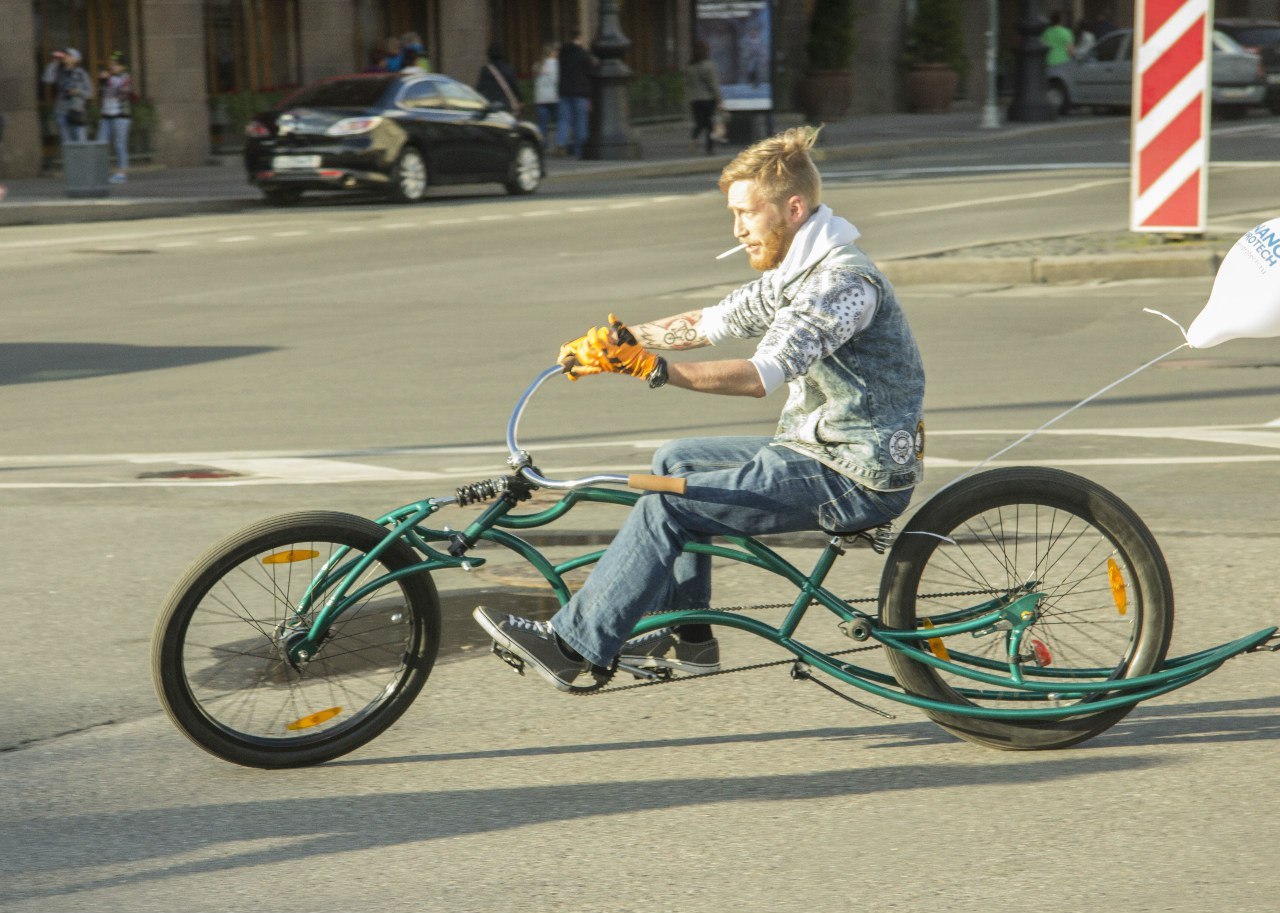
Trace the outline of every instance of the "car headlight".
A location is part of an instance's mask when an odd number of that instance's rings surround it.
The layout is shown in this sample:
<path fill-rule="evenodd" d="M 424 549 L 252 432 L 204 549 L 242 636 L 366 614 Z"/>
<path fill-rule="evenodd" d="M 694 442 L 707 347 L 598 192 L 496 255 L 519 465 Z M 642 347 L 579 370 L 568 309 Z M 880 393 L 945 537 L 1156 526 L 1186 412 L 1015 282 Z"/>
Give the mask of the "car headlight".
<path fill-rule="evenodd" d="M 360 117 L 346 118 L 335 123 L 326 130 L 326 135 L 337 136 L 356 135 L 372 131 L 382 122 L 383 118 L 379 116 Z"/>

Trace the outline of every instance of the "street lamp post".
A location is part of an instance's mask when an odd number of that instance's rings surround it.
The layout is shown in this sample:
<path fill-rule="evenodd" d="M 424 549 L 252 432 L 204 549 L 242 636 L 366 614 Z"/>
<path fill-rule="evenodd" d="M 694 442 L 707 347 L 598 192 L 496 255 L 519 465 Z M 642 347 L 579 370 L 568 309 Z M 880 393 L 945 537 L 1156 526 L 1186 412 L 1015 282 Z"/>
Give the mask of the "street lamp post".
<path fill-rule="evenodd" d="M 1009 121 L 1032 122 L 1056 120 L 1057 112 L 1048 101 L 1045 69 L 1045 61 L 1048 50 L 1039 37 L 1049 23 L 1039 14 L 1036 0 L 1023 0 L 1023 17 L 1017 27 L 1022 40 L 1015 53 L 1017 66 L 1014 97 L 1009 107 L 1007 117 Z"/>
<path fill-rule="evenodd" d="M 987 23 L 985 57 L 986 92 L 981 127 L 988 129 L 1000 128 L 1001 124 L 998 108 L 998 0 L 987 0 Z"/>
<path fill-rule="evenodd" d="M 633 74 L 621 58 L 631 46 L 630 40 L 621 31 L 618 0 L 599 0 L 599 28 L 591 49 L 600 62 L 595 79 L 595 94 L 592 113 L 593 129 L 583 153 L 583 158 L 598 160 L 619 160 L 638 159 L 643 157 L 640 145 L 632 136 L 630 127 L 628 87 Z"/>

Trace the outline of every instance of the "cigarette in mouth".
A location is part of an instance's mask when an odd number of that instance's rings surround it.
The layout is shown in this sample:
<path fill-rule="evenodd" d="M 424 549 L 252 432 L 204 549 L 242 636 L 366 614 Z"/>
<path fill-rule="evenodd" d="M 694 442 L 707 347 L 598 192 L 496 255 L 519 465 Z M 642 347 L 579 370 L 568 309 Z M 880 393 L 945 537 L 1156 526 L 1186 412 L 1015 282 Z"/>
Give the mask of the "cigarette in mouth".
<path fill-rule="evenodd" d="M 748 244 L 743 243 L 716 256 L 715 259 L 719 260 L 724 259 L 746 248 Z"/>

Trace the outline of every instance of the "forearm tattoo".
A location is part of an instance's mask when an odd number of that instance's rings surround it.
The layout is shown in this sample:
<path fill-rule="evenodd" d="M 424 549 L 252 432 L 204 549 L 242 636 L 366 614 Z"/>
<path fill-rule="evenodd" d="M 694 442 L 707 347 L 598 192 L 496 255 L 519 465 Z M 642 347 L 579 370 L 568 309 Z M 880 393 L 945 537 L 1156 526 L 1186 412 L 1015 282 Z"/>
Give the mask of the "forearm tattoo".
<path fill-rule="evenodd" d="M 695 348 L 707 345 L 708 340 L 701 328 L 701 310 L 696 310 L 634 326 L 630 329 L 644 348 L 666 350 L 681 350 Z"/>

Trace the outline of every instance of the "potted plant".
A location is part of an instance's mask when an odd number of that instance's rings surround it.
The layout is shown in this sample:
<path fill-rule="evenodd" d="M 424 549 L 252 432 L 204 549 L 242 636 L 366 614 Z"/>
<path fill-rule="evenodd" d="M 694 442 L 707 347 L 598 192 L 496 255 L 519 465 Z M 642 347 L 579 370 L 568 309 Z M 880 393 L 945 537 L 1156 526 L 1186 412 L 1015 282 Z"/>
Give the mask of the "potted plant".
<path fill-rule="evenodd" d="M 967 72 L 968 62 L 963 43 L 960 0 L 918 0 L 916 14 L 909 29 L 904 63 L 909 67 L 905 83 L 910 110 L 925 113 L 938 113 L 948 111 L 961 77 Z"/>
<path fill-rule="evenodd" d="M 852 61 L 856 41 L 854 0 L 816 0 L 809 23 L 809 36 L 807 44 L 808 70 L 797 86 L 797 101 L 807 121 L 817 123 L 841 118 L 848 112 L 853 102 Z"/>

